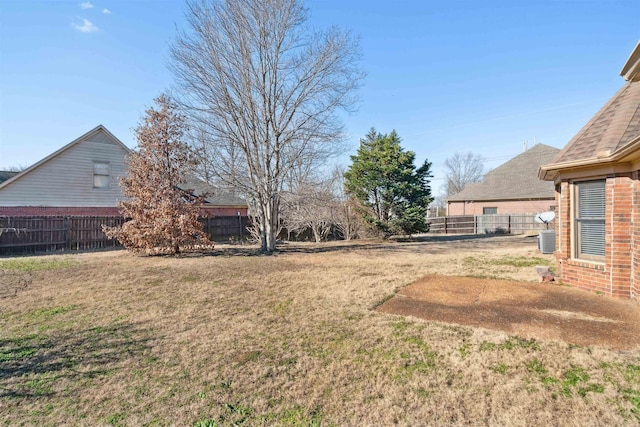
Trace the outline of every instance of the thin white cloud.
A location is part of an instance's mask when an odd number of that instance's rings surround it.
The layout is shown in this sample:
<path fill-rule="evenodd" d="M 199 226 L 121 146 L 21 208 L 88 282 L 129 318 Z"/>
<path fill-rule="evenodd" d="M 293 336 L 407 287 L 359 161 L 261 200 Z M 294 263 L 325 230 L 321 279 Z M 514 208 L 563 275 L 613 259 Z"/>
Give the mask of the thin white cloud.
<path fill-rule="evenodd" d="M 84 18 L 78 18 L 82 20 L 82 24 L 76 23 L 72 23 L 73 27 L 77 30 L 84 33 L 88 33 L 95 32 L 99 30 L 98 27 L 88 20 Z"/>
<path fill-rule="evenodd" d="M 87 1 L 87 2 L 80 3 L 80 8 L 84 10 L 93 8 L 94 6 L 91 2 Z"/>
<path fill-rule="evenodd" d="M 111 11 L 109 9 L 105 8 L 102 11 L 103 14 L 111 14 Z"/>

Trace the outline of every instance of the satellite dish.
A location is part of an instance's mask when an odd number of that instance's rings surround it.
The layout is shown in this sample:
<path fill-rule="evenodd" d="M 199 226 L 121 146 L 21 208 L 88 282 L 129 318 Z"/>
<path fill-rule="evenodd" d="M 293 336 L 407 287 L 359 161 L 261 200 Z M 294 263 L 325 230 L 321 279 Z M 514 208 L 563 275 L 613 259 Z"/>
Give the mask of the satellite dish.
<path fill-rule="evenodd" d="M 547 224 L 555 219 L 555 212 L 553 211 L 546 211 L 548 212 L 543 212 L 536 215 L 534 220 L 538 223 L 545 224 Z"/>

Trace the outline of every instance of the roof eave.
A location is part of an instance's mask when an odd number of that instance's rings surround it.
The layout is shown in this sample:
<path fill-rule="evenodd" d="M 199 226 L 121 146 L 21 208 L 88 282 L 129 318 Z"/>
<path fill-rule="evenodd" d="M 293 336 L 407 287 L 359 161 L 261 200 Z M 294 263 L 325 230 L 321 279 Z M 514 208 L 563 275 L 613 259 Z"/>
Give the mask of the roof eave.
<path fill-rule="evenodd" d="M 547 181 L 553 181 L 557 178 L 561 171 L 566 170 L 587 169 L 596 165 L 606 165 L 628 160 L 627 158 L 631 156 L 635 153 L 640 155 L 640 134 L 638 136 L 614 152 L 609 152 L 599 153 L 598 157 L 541 166 L 538 173 L 539 179 Z"/>
<path fill-rule="evenodd" d="M 625 64 L 620 72 L 620 76 L 622 76 L 625 80 L 630 81 L 635 80 L 635 76 L 636 77 L 640 75 L 640 41 L 639 41 L 630 55 Z"/>
<path fill-rule="evenodd" d="M 234 205 L 230 205 L 218 204 L 211 202 L 209 202 L 210 204 L 206 206 L 202 206 L 202 208 L 225 208 L 244 209 L 248 209 L 248 205 L 240 205 L 242 204 Z"/>
<path fill-rule="evenodd" d="M 522 201 L 545 200 L 550 200 L 555 198 L 555 195 L 551 195 L 547 196 L 523 197 L 503 197 L 481 198 L 474 198 L 454 200 L 446 200 L 446 203 L 458 203 L 483 202 L 506 201 Z"/>

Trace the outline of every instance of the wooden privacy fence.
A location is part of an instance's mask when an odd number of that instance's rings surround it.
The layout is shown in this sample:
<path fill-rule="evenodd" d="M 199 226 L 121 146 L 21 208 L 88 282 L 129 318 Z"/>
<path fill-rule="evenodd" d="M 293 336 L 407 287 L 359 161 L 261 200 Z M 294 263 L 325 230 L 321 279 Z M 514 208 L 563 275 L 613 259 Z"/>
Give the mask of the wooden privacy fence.
<path fill-rule="evenodd" d="M 0 255 L 61 250 L 81 250 L 120 246 L 116 239 L 108 239 L 102 231 L 102 225 L 115 226 L 123 224 L 126 220 L 120 216 L 46 216 L 0 217 Z M 200 218 L 205 232 L 214 240 L 221 239 L 240 238 L 247 235 L 248 218 L 236 216 L 220 216 L 222 217 Z"/>
<path fill-rule="evenodd" d="M 26 217 L 0 217 L 0 254 L 4 254 L 71 249 L 75 250 L 114 247 L 119 245 L 117 241 L 107 239 L 102 230 L 102 225 L 113 226 L 120 225 L 124 222 L 124 218 L 117 216 L 47 216 L 40 217 L 28 216 Z"/>
<path fill-rule="evenodd" d="M 547 229 L 547 225 L 535 222 L 536 213 L 524 213 L 522 214 L 505 214 L 453 216 L 428 218 L 431 233 L 454 234 L 522 234 L 537 233 L 541 230 Z M 554 229 L 554 223 L 552 222 L 548 224 L 548 229 Z"/>
<path fill-rule="evenodd" d="M 202 217 L 199 219 L 203 226 L 204 232 L 212 239 L 241 239 L 249 235 L 247 228 L 249 225 L 249 217 L 245 216 L 218 216 L 214 217 Z"/>
<path fill-rule="evenodd" d="M 427 220 L 430 224 L 429 233 L 455 234 L 475 234 L 475 221 L 474 216 L 454 216 L 430 218 Z"/>

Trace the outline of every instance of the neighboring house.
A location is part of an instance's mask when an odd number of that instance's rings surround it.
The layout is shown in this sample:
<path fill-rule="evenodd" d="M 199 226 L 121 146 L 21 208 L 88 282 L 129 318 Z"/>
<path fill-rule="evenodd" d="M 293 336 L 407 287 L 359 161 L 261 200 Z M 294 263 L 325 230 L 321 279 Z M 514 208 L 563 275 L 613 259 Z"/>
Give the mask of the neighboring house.
<path fill-rule="evenodd" d="M 484 175 L 482 182 L 467 184 L 463 190 L 447 199 L 447 216 L 458 215 L 509 214 L 526 213 L 538 213 L 555 209 L 555 196 L 553 184 L 538 180 L 537 172 L 541 165 L 548 163 L 559 153 L 559 149 L 542 144 L 538 144 Z"/>
<path fill-rule="evenodd" d="M 127 175 L 126 158 L 131 151 L 103 126 L 100 125 L 23 171 L 0 183 L 0 216 L 50 215 L 119 215 L 118 201 L 123 199 L 118 179 Z M 222 194 L 204 182 L 192 178 L 183 188 L 198 190 L 195 194 L 202 194 L 203 189 L 210 193 L 203 207 L 205 216 L 247 216 L 247 204 L 241 199 Z"/>
<path fill-rule="evenodd" d="M 620 73 L 627 82 L 573 138 L 551 163 L 540 168 L 539 178 L 555 182 L 558 219 L 556 223 L 556 256 L 559 276 L 563 283 L 608 295 L 623 297 L 637 297 L 640 292 L 640 43 L 638 43 Z"/>
<path fill-rule="evenodd" d="M 201 215 L 210 217 L 219 216 L 240 216 L 247 217 L 248 206 L 245 200 L 230 193 L 221 190 L 193 176 L 189 176 L 184 184 L 180 184 L 179 188 L 189 191 L 197 195 L 204 195 L 204 202 L 201 211 Z"/>

